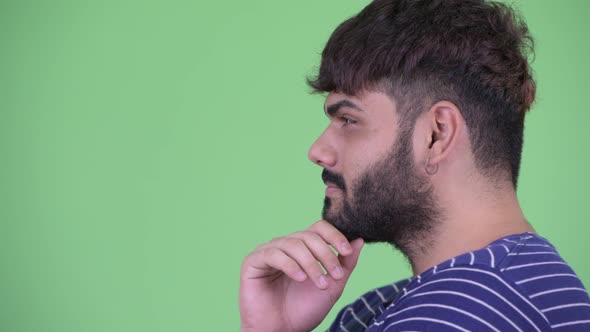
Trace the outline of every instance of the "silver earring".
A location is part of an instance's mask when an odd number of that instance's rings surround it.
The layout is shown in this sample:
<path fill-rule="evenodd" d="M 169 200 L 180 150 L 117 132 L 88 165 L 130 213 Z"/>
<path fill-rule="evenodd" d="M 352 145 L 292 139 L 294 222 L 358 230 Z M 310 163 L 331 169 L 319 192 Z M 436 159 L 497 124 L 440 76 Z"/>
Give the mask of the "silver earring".
<path fill-rule="evenodd" d="M 429 171 L 429 169 L 430 157 L 426 159 L 425 166 L 425 170 L 428 175 L 434 175 L 438 172 L 439 168 L 439 164 L 435 164 L 435 167 L 433 172 Z"/>

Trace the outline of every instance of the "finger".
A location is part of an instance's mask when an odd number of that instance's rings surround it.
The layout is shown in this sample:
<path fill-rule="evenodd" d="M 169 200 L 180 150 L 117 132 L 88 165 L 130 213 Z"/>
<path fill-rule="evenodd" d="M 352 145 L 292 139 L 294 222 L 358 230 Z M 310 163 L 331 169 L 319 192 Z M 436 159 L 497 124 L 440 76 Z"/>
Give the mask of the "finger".
<path fill-rule="evenodd" d="M 338 299 L 342 292 L 352 273 L 355 268 L 361 252 L 364 242 L 361 238 L 351 241 L 352 254 L 347 256 L 343 256 L 341 255 L 338 257 L 345 273 L 344 277 L 338 280 L 330 280 L 330 286 L 327 291 L 332 293 L 333 298 Z"/>
<path fill-rule="evenodd" d="M 307 278 L 306 274 L 293 258 L 290 257 L 284 252 L 278 248 L 271 247 L 255 252 L 247 262 L 248 270 L 245 277 L 249 279 L 253 279 L 267 277 L 277 271 L 283 272 L 292 279 L 299 281 L 303 281 Z"/>
<path fill-rule="evenodd" d="M 325 275 L 318 262 L 304 242 L 303 240 L 292 237 L 286 237 L 276 242 L 277 246 L 290 257 L 296 261 L 298 265 L 302 268 L 307 275 L 311 278 L 318 288 L 323 289 L 327 288 L 328 284 L 328 280 Z"/>
<path fill-rule="evenodd" d="M 364 245 L 364 241 L 361 237 L 352 241 L 351 244 L 352 250 L 352 254 L 347 256 L 340 256 L 339 259 L 342 266 L 344 270 L 346 277 L 350 276 L 350 275 L 356 266 L 362 249 Z"/>
<path fill-rule="evenodd" d="M 320 220 L 308 228 L 308 230 L 317 233 L 324 241 L 328 243 L 337 250 L 339 254 L 344 256 L 352 254 L 352 249 L 349 242 L 346 238 L 338 229 L 328 222 L 324 220 Z"/>
<path fill-rule="evenodd" d="M 339 260 L 336 254 L 322 238 L 317 233 L 309 231 L 303 231 L 292 235 L 292 237 L 303 240 L 305 244 L 309 249 L 318 262 L 319 261 L 328 273 L 335 279 L 339 279 L 343 277 L 344 273 Z"/>

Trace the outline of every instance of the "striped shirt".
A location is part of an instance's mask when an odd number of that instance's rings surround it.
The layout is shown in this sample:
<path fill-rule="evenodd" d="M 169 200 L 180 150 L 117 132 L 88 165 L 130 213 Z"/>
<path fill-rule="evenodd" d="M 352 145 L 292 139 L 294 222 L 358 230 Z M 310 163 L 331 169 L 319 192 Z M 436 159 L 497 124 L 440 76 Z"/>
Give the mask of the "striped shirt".
<path fill-rule="evenodd" d="M 590 299 L 586 290 L 572 269 L 559 255 L 554 247 L 545 239 L 532 233 L 524 233 L 499 239 L 482 249 L 460 255 L 431 268 L 415 277 L 369 291 L 354 302 L 341 310 L 328 331 L 491 331 L 590 331 Z"/>

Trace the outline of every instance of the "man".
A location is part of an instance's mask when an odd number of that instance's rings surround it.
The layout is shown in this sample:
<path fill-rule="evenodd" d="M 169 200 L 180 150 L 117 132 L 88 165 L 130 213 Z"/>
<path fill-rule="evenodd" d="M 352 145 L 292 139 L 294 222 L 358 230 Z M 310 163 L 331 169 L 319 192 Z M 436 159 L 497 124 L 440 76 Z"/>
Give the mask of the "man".
<path fill-rule="evenodd" d="M 403 252 L 411 263 L 414 277 L 369 292 L 341 310 L 329 331 L 590 331 L 590 298 L 581 282 L 548 241 L 536 234 L 524 217 L 516 196 L 525 115 L 534 100 L 535 88 L 527 58 L 533 43 L 526 26 L 507 5 L 481 0 L 375 0 L 358 14 L 339 25 L 324 48 L 318 77 L 308 82 L 316 92 L 327 92 L 325 111 L 331 122 L 309 151 L 310 160 L 323 168 L 322 177 L 327 186 L 322 219 L 304 231 L 281 237 L 260 246 L 245 258 L 241 269 L 240 308 L 242 331 L 309 331 L 319 325 L 340 296 L 361 252 L 364 242 L 388 242 Z"/>

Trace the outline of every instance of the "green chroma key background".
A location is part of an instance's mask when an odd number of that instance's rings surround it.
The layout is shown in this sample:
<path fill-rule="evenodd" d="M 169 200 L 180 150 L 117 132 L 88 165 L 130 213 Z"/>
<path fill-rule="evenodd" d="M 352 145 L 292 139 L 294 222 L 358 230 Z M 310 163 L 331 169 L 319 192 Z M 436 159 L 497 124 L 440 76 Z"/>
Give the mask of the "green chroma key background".
<path fill-rule="evenodd" d="M 240 328 L 237 299 L 240 265 L 244 256 L 260 243 L 307 227 L 320 218 L 324 187 L 320 177 L 321 169 L 307 160 L 307 149 L 328 123 L 322 111 L 324 97 L 310 95 L 303 79 L 317 68 L 322 47 L 337 24 L 367 5 L 367 0 L 233 1 L 60 1 L 1 1 L 0 15 L 0 332 L 236 331 Z M 590 1 L 521 0 L 517 2 L 537 40 L 535 69 L 539 97 L 527 120 L 519 196 L 527 217 L 539 233 L 550 239 L 590 287 L 589 136 L 588 86 L 590 50 Z M 386 245 L 367 246 L 342 298 L 318 330 L 325 329 L 340 307 L 369 289 L 410 276 L 405 259 Z"/>

